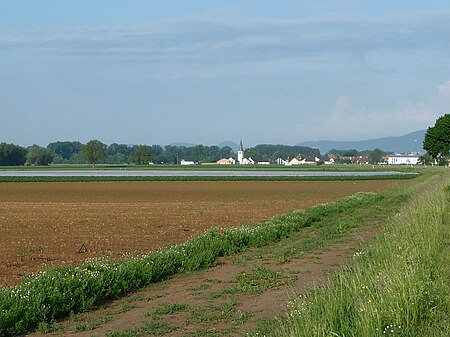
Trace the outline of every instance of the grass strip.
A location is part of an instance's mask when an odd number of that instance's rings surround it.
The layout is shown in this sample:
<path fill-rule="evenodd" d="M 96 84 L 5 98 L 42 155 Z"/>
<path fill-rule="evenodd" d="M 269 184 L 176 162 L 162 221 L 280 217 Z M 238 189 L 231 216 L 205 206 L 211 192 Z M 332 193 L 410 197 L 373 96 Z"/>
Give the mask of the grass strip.
<path fill-rule="evenodd" d="M 262 222 L 237 228 L 213 229 L 180 245 L 175 245 L 144 255 L 127 258 L 121 261 L 112 261 L 105 259 L 94 259 L 78 267 L 64 266 L 40 272 L 25 279 L 19 286 L 0 289 L 0 336 L 9 336 L 19 334 L 44 322 L 51 322 L 71 314 L 88 311 L 96 305 L 152 283 L 157 282 L 177 273 L 194 271 L 212 266 L 218 257 L 240 252 L 249 247 L 261 247 L 277 241 L 301 229 L 327 218 L 331 220 L 337 215 L 369 205 L 376 205 L 381 203 L 396 204 L 404 200 L 405 196 L 392 193 L 359 193 L 333 203 L 318 205 L 304 211 L 296 211 Z"/>
<path fill-rule="evenodd" d="M 409 336 L 450 336 L 450 271 L 448 267 L 450 262 L 450 214 L 450 187 L 446 179 L 429 187 L 405 209 L 394 217 L 386 225 L 381 234 L 367 251 L 356 253 L 353 266 L 340 268 L 331 281 L 300 296 L 291 301 L 288 315 L 264 326 L 260 331 L 249 336 Z"/>

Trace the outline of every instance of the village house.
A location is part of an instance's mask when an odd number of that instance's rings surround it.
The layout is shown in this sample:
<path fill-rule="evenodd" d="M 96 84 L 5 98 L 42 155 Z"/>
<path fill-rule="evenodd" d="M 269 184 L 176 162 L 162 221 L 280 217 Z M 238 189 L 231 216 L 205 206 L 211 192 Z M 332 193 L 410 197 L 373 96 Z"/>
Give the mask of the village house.
<path fill-rule="evenodd" d="M 236 163 L 236 160 L 234 158 L 230 157 L 231 158 L 224 158 L 217 161 L 216 163 L 220 165 L 231 165 Z"/>
<path fill-rule="evenodd" d="M 251 165 L 255 164 L 255 162 L 251 157 L 247 158 L 244 157 L 240 163 L 240 164 L 245 165 Z"/>
<path fill-rule="evenodd" d="M 353 157 L 353 162 L 360 165 L 364 164 L 368 164 L 369 163 L 369 159 L 368 156 L 355 156 L 357 157 Z"/>
<path fill-rule="evenodd" d="M 300 165 L 301 163 L 301 157 L 297 157 L 293 158 L 293 159 L 289 161 L 289 165 Z"/>
<path fill-rule="evenodd" d="M 336 162 L 337 158 L 338 158 L 336 154 L 329 154 L 327 155 L 328 161 L 329 161 L 333 163 Z"/>
<path fill-rule="evenodd" d="M 309 157 L 306 157 L 300 161 L 300 164 L 315 164 L 321 160 L 317 157 L 307 156 Z"/>

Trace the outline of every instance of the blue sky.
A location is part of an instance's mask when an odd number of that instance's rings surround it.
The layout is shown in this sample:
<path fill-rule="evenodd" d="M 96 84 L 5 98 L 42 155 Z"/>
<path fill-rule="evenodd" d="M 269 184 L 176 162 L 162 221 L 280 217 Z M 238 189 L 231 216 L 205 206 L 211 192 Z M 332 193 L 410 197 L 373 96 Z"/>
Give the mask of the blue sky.
<path fill-rule="evenodd" d="M 0 0 L 0 140 L 23 145 L 44 144 L 58 140 L 79 140 L 83 142 L 96 138 L 106 143 L 163 144 L 183 142 L 213 145 L 226 140 L 238 142 L 241 138 L 247 146 L 263 143 L 297 144 L 302 141 L 323 139 L 352 140 L 401 135 L 433 125 L 437 117 L 450 112 L 450 3 L 446 1 L 319 1 L 218 1 L 68 0 L 12 1 Z"/>

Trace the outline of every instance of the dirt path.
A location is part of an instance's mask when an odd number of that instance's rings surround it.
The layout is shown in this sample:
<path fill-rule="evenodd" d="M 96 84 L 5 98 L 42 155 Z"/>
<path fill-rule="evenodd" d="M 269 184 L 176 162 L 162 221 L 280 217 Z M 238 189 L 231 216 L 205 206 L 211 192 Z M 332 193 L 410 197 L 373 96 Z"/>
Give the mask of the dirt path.
<path fill-rule="evenodd" d="M 314 248 L 315 233 L 313 228 L 305 228 L 290 238 L 269 246 L 250 250 L 244 253 L 220 259 L 214 267 L 207 270 L 186 275 L 177 275 L 169 280 L 134 293 L 89 313 L 81 314 L 67 321 L 54 325 L 52 335 L 67 336 L 170 336 L 243 336 L 247 332 L 252 331 L 266 318 L 283 313 L 291 296 L 295 293 L 300 293 L 323 280 L 338 266 L 351 260 L 354 253 L 364 248 L 378 232 L 377 226 L 373 224 L 366 224 L 348 231 L 344 236 Z M 33 333 L 26 336 L 41 337 L 42 333 Z M 259 278 L 255 276 L 257 271 L 261 272 Z M 245 281 L 247 275 L 252 276 Z"/>

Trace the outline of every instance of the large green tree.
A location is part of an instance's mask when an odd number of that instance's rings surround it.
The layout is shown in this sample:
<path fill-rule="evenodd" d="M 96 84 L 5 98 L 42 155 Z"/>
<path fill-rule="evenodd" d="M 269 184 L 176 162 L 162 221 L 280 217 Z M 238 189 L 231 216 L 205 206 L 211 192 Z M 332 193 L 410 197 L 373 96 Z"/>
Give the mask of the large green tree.
<path fill-rule="evenodd" d="M 262 156 L 260 152 L 259 152 L 257 148 L 253 147 L 254 148 L 249 148 L 246 152 L 245 150 L 245 155 L 247 158 L 251 158 L 256 161 L 262 161 Z"/>
<path fill-rule="evenodd" d="M 450 114 L 446 114 L 445 116 L 439 117 L 433 127 L 429 127 L 426 133 L 424 138 L 423 147 L 433 158 L 437 158 L 441 157 L 448 156 L 450 151 Z"/>
<path fill-rule="evenodd" d="M 0 143 L 0 166 L 10 166 L 21 165 L 25 164 L 27 151 L 25 148 L 14 144 Z"/>
<path fill-rule="evenodd" d="M 232 148 L 229 146 L 225 146 L 220 148 L 219 159 L 221 158 L 225 158 L 234 157 L 235 155 Z"/>
<path fill-rule="evenodd" d="M 82 147 L 82 144 L 78 141 L 58 141 L 56 142 L 52 142 L 47 145 L 47 149 L 51 150 L 52 151 L 57 155 L 61 156 L 64 159 L 69 159 L 75 154 L 79 153 Z"/>
<path fill-rule="evenodd" d="M 53 152 L 47 149 L 34 144 L 27 149 L 27 162 L 26 160 L 27 165 L 49 165 L 53 160 L 53 156 L 54 156 Z"/>
<path fill-rule="evenodd" d="M 115 143 L 111 144 L 107 147 L 106 152 L 107 156 L 104 162 L 110 164 L 120 164 L 127 163 L 129 160 L 130 155 L 132 151 L 132 147 L 128 145 L 124 144 L 120 144 Z"/>
<path fill-rule="evenodd" d="M 152 160 L 148 146 L 142 145 L 138 146 L 136 146 L 133 150 L 130 157 L 130 161 L 136 164 L 142 165 L 147 164 Z"/>
<path fill-rule="evenodd" d="M 369 163 L 373 164 L 377 164 L 381 162 L 383 157 L 386 154 L 383 151 L 377 148 L 368 154 Z"/>
<path fill-rule="evenodd" d="M 83 146 L 81 150 L 81 155 L 84 160 L 85 160 L 94 167 L 98 162 L 106 156 L 106 145 L 101 142 L 98 140 L 92 140 L 87 143 L 88 144 L 83 145 Z"/>

